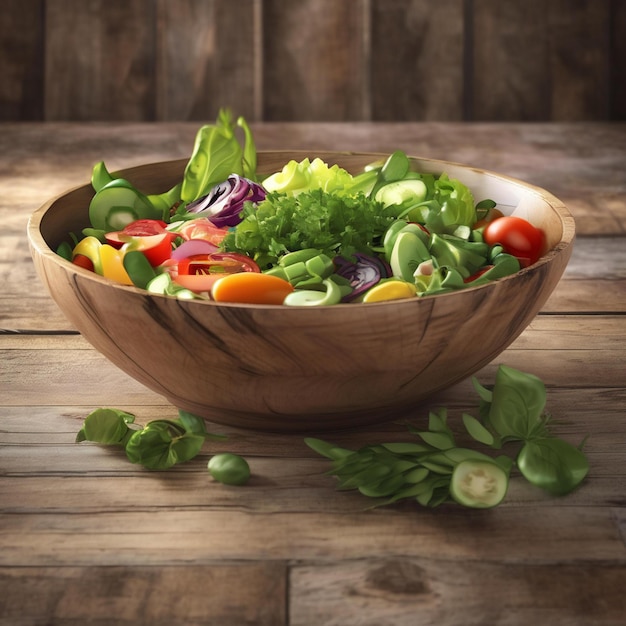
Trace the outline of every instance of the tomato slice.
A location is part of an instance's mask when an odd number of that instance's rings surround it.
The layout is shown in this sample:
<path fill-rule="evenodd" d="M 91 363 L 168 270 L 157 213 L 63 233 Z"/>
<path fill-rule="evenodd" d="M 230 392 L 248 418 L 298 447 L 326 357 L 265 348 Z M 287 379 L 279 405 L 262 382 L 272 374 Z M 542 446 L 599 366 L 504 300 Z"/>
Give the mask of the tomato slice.
<path fill-rule="evenodd" d="M 178 284 L 194 292 L 210 292 L 215 282 L 219 279 L 229 275 L 241 273 L 261 273 L 258 265 L 250 258 L 244 255 L 235 253 L 206 253 L 208 254 L 195 255 L 179 260 L 175 266 L 170 260 L 165 262 L 167 270 L 174 281 Z"/>
<path fill-rule="evenodd" d="M 85 255 L 81 254 L 75 254 L 72 260 L 73 264 L 93 272 L 94 270 L 94 264 L 90 258 Z"/>
<path fill-rule="evenodd" d="M 196 218 L 187 222 L 178 229 L 178 234 L 186 240 L 195 239 L 204 239 L 218 246 L 228 233 L 228 229 L 216 227 L 208 218 Z"/>
<path fill-rule="evenodd" d="M 490 245 L 500 244 L 507 253 L 518 258 L 521 266 L 526 267 L 536 262 L 544 252 L 545 244 L 545 237 L 543 231 L 524 219 L 514 216 L 505 216 L 496 219 L 487 224 L 483 232 L 484 241 Z"/>
<path fill-rule="evenodd" d="M 156 235 L 136 236 L 129 237 L 125 240 L 123 249 L 128 251 L 133 250 L 141 251 L 146 257 L 153 267 L 160 265 L 171 256 L 172 248 L 171 244 L 172 238 L 170 233 L 164 232 Z"/>
<path fill-rule="evenodd" d="M 130 243 L 133 249 L 138 249 L 142 251 L 161 243 L 163 238 L 167 238 L 168 252 L 171 252 L 171 243 L 178 235 L 169 231 L 165 228 L 167 225 L 164 221 L 152 219 L 140 219 L 132 222 L 119 231 L 114 231 L 105 233 L 105 238 L 107 242 L 114 247 L 119 249 L 125 244 Z M 160 264 L 155 259 L 154 264 L 151 259 L 151 262 L 154 266 Z M 144 243 L 138 243 L 137 240 L 145 238 Z M 158 252 L 157 257 L 163 257 L 162 252 Z M 160 239 L 150 239 L 160 237 Z"/>
<path fill-rule="evenodd" d="M 166 232 L 166 222 L 154 219 L 140 219 L 132 222 L 123 228 L 122 232 L 127 235 L 134 236 L 146 236 L 160 234 Z"/>
<path fill-rule="evenodd" d="M 210 254 L 195 255 L 182 259 L 178 263 L 178 275 L 218 274 L 221 275 L 248 272 L 260 273 L 260 268 L 251 258 L 241 254 L 233 253 L 208 253 Z"/>

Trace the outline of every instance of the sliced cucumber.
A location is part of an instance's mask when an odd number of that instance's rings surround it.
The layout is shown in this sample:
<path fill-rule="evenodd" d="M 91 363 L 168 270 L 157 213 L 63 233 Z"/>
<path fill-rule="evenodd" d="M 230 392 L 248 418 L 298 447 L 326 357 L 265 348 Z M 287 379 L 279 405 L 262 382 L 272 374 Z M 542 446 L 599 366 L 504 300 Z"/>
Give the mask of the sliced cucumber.
<path fill-rule="evenodd" d="M 456 502 L 462 505 L 474 508 L 491 508 L 501 503 L 507 493 L 508 485 L 508 476 L 502 467 L 494 462 L 485 460 L 465 460 L 458 464 L 452 473 L 450 485 L 450 494 Z"/>
<path fill-rule="evenodd" d="M 97 192 L 91 200 L 89 208 L 89 216 L 92 227 L 98 229 L 102 229 L 108 232 L 121 230 L 128 224 L 137 219 L 160 219 L 163 212 L 155 209 L 147 198 L 123 179 L 115 179 Z"/>
<path fill-rule="evenodd" d="M 402 205 L 407 202 L 413 205 L 424 201 L 427 195 L 427 188 L 423 181 L 416 179 L 408 179 L 404 180 L 400 180 L 386 184 L 377 191 L 374 199 L 380 202 L 386 207 L 393 205 Z"/>

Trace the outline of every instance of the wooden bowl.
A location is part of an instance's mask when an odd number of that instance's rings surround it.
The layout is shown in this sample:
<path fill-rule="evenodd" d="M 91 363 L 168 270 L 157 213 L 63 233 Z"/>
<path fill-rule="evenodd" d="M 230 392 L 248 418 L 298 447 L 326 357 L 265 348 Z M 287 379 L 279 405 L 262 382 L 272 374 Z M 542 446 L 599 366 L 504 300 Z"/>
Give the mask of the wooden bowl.
<path fill-rule="evenodd" d="M 546 232 L 550 250 L 535 264 L 514 275 L 486 285 L 447 294 L 382 303 L 337 305 L 323 308 L 233 304 L 180 300 L 117 284 L 65 261 L 53 252 L 69 231 L 78 232 L 88 224 L 88 205 L 93 192 L 89 184 L 74 189 L 46 203 L 30 217 L 28 232 L 31 251 L 39 276 L 66 317 L 94 347 L 125 372 L 178 407 L 217 423 L 258 430 L 308 432 L 362 426 L 405 416 L 427 397 L 468 377 L 499 355 L 528 325 L 553 291 L 570 258 L 575 232 L 574 219 L 561 202 L 546 191 L 502 175 L 447 162 L 413 158 L 417 171 L 449 174 L 468 185 L 477 199 L 494 198 L 507 214 L 514 211 Z M 304 152 L 260 152 L 259 171 L 266 174 L 280 169 L 289 160 L 316 156 L 355 172 L 384 155 L 370 153 Z M 162 192 L 181 180 L 186 159 L 133 167 L 120 173 L 147 194 Z"/>

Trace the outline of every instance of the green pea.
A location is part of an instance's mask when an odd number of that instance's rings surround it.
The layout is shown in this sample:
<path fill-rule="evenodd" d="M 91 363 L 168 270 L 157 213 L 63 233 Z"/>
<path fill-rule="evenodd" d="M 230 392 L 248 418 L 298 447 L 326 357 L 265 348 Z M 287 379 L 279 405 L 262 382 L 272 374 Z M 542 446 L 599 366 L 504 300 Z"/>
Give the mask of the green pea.
<path fill-rule="evenodd" d="M 250 469 L 246 460 L 242 457 L 238 455 L 230 453 L 221 453 L 212 457 L 208 464 L 208 471 L 215 480 L 222 483 L 230 485 L 243 485 L 247 483 L 250 477 Z"/>

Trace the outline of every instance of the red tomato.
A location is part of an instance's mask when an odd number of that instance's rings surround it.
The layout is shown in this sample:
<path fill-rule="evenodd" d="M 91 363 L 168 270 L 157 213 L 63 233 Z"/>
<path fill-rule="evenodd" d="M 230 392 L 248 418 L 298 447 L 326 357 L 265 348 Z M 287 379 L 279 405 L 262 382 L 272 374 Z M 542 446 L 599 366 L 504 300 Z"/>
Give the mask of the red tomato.
<path fill-rule="evenodd" d="M 105 238 L 107 242 L 114 247 L 119 249 L 126 243 L 131 242 L 137 238 L 147 238 L 154 237 L 158 235 L 166 236 L 168 243 L 171 248 L 171 243 L 178 235 L 165 229 L 166 224 L 163 220 L 141 219 L 130 223 L 120 231 L 113 231 L 105 234 Z M 144 246 L 149 248 L 149 242 L 147 241 Z M 142 247 L 137 248 L 133 246 L 134 249 L 139 249 L 143 251 Z M 153 242 L 157 242 L 156 238 Z"/>
<path fill-rule="evenodd" d="M 146 257 L 152 266 L 155 267 L 161 264 L 171 256 L 172 248 L 171 243 L 172 239 L 169 232 L 160 234 L 143 236 L 133 236 L 124 240 L 124 250 L 128 251 L 133 250 L 141 251 Z"/>
<path fill-rule="evenodd" d="M 178 262 L 178 275 L 218 274 L 222 276 L 226 274 L 231 274 L 243 272 L 247 272 L 260 273 L 260 268 L 252 259 L 244 255 L 233 253 L 209 253 L 211 254 L 196 255 L 183 259 Z"/>
<path fill-rule="evenodd" d="M 78 266 L 93 272 L 94 270 L 94 265 L 90 258 L 84 255 L 80 254 L 76 254 L 72 259 L 72 263 Z"/>
<path fill-rule="evenodd" d="M 536 262 L 543 253 L 545 245 L 545 237 L 543 231 L 522 218 L 511 216 L 505 216 L 496 219 L 486 225 L 483 233 L 484 241 L 490 245 L 500 244 L 506 252 L 518 258 L 521 266 L 525 267 Z"/>
<path fill-rule="evenodd" d="M 132 222 L 123 228 L 122 233 L 133 236 L 144 236 L 160 234 L 166 232 L 167 223 L 161 220 L 149 219 L 140 219 Z"/>
<path fill-rule="evenodd" d="M 171 260 L 166 262 L 167 270 L 174 281 L 178 284 L 195 292 L 210 292 L 215 282 L 225 276 L 240 273 L 260 273 L 260 268 L 252 259 L 244 255 L 233 253 L 211 253 L 209 254 L 195 255 L 179 260 L 175 266 Z"/>

